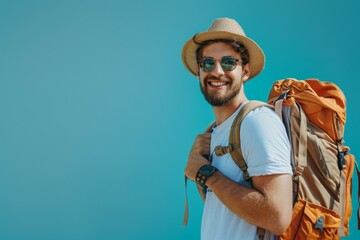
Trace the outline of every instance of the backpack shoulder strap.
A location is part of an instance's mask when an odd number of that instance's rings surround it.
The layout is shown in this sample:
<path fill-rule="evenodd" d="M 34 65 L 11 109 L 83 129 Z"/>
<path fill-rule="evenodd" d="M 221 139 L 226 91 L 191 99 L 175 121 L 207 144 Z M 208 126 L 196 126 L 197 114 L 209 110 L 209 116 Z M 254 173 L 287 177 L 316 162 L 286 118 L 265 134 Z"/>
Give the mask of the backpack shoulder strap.
<path fill-rule="evenodd" d="M 247 170 L 247 165 L 245 161 L 241 150 L 240 127 L 243 120 L 248 113 L 257 108 L 265 106 L 272 108 L 272 106 L 264 102 L 258 101 L 253 100 L 244 105 L 234 120 L 231 127 L 230 131 L 229 142 L 229 146 L 231 149 L 230 153 L 233 160 L 243 172 L 243 176 L 246 181 L 251 181 L 251 178 Z M 262 228 L 258 227 L 257 232 L 259 239 L 263 240 L 266 234 L 266 230 Z"/>
<path fill-rule="evenodd" d="M 256 101 L 254 100 L 245 104 L 240 110 L 233 122 L 230 130 L 229 143 L 229 147 L 231 148 L 230 153 L 234 161 L 242 171 L 245 180 L 249 180 L 250 178 L 249 174 L 247 170 L 247 165 L 243 157 L 243 155 L 241 150 L 240 127 L 243 120 L 248 113 L 253 110 L 260 107 L 266 106 L 270 107 L 272 106 L 260 101 Z"/>

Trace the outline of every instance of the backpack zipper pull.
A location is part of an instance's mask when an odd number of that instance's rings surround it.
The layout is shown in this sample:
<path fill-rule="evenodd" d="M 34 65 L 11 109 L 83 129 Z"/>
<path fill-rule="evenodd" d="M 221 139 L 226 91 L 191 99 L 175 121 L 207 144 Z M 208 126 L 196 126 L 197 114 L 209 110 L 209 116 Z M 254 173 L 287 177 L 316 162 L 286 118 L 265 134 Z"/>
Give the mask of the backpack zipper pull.
<path fill-rule="evenodd" d="M 316 226 L 313 228 L 318 229 L 322 232 L 323 231 L 324 219 L 323 217 L 319 217 L 316 222 L 315 225 Z"/>

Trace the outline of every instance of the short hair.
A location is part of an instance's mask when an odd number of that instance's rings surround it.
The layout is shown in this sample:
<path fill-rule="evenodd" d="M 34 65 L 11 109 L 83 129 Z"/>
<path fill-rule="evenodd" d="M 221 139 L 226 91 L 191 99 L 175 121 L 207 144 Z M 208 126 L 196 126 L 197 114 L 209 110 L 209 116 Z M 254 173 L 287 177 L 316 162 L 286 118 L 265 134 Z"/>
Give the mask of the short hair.
<path fill-rule="evenodd" d="M 250 57 L 248 51 L 243 44 L 236 40 L 228 39 L 214 39 L 212 40 L 207 40 L 199 44 L 199 46 L 196 51 L 196 59 L 198 63 L 201 61 L 202 57 L 202 52 L 204 47 L 208 45 L 213 43 L 222 42 L 228 44 L 233 47 L 236 52 L 240 53 L 240 56 L 242 63 L 243 66 L 250 62 Z"/>

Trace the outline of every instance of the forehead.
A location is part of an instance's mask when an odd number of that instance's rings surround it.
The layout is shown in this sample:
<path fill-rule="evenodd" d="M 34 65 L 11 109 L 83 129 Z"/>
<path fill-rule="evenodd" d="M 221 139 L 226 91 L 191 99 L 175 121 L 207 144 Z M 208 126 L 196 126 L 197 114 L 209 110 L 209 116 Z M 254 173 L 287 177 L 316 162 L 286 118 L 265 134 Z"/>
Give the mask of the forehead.
<path fill-rule="evenodd" d="M 225 56 L 229 56 L 238 57 L 241 55 L 235 51 L 233 46 L 230 45 L 226 43 L 220 42 L 216 42 L 218 43 L 212 43 L 208 45 L 204 46 L 202 53 L 203 57 L 211 57 L 216 59 L 221 58 Z"/>

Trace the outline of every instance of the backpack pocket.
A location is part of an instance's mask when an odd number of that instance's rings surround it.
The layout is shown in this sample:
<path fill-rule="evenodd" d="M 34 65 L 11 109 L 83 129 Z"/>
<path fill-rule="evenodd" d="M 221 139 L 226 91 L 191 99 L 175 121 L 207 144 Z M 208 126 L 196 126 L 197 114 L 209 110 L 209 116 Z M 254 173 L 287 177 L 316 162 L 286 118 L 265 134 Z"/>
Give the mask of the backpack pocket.
<path fill-rule="evenodd" d="M 332 209 L 338 212 L 340 197 L 341 173 L 338 164 L 338 152 L 336 144 L 331 142 L 330 137 L 319 128 L 310 123 L 309 126 L 307 150 L 307 167 L 305 167 L 302 174 L 299 178 L 299 190 L 298 194 L 299 198 L 308 200 L 309 202 L 316 203 L 327 208 Z"/>
<path fill-rule="evenodd" d="M 319 205 L 311 203 L 305 200 L 299 199 L 295 205 L 293 211 L 291 224 L 285 232 L 285 233 L 277 238 L 280 240 L 287 240 L 291 239 L 296 240 L 318 240 L 339 239 L 338 230 L 340 226 L 341 222 L 341 218 L 338 214 L 331 210 L 323 207 Z"/>

